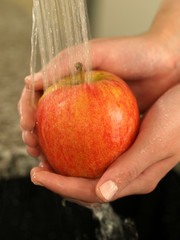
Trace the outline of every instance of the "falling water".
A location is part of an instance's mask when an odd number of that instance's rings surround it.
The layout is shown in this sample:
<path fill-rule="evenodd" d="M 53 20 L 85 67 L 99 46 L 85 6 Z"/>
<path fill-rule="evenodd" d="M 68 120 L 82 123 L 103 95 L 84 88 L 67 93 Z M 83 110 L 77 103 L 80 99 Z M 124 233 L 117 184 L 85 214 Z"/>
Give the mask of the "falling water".
<path fill-rule="evenodd" d="M 87 12 L 86 1 L 84 0 L 37 0 L 33 0 L 33 18 L 32 41 L 31 71 L 31 76 L 33 77 L 36 70 L 36 63 L 35 59 L 36 57 L 37 39 L 38 43 L 41 61 L 41 68 L 43 73 L 44 87 L 46 89 L 50 83 L 54 83 L 66 75 L 74 75 L 75 71 L 75 64 L 79 62 L 83 63 L 83 67 L 88 71 L 90 68 L 90 61 L 89 46 L 88 42 L 90 38 L 89 22 Z"/>
<path fill-rule="evenodd" d="M 35 14 L 34 9 L 33 7 L 32 14 L 32 28 L 31 45 L 31 53 L 30 66 L 30 70 L 31 76 L 33 80 L 33 94 L 32 98 L 34 99 L 34 77 L 36 69 L 36 64 L 37 48 L 37 30 Z"/>

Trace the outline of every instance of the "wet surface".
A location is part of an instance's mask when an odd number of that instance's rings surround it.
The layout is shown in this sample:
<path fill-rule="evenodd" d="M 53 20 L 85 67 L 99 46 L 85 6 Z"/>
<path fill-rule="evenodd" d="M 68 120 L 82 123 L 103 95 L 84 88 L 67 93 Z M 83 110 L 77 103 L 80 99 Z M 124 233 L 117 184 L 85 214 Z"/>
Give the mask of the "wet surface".
<path fill-rule="evenodd" d="M 19 5 L 21 4 L 16 4 L 16 0 L 1 0 L 0 7 L 0 178 L 12 176 L 23 176 L 29 173 L 29 169 L 35 164 L 35 160 L 27 156 L 24 144 L 22 143 L 19 127 L 19 118 L 17 110 L 17 105 L 24 83 L 23 78 L 29 74 L 30 45 L 31 29 L 31 9 L 27 7 Z"/>

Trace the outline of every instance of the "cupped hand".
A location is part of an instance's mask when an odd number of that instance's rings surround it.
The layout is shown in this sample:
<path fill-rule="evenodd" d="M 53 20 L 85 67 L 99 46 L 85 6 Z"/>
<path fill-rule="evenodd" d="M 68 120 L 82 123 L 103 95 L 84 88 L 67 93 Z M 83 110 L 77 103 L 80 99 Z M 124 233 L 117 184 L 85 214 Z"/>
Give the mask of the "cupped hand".
<path fill-rule="evenodd" d="M 180 85 L 177 85 L 161 96 L 148 111 L 142 121 L 139 133 L 136 140 L 130 149 L 116 159 L 108 168 L 100 179 L 92 179 L 69 177 L 55 174 L 46 161 L 42 161 L 39 167 L 34 168 L 31 172 L 31 179 L 35 184 L 43 186 L 52 191 L 66 198 L 81 204 L 90 203 L 97 203 L 108 202 L 128 195 L 139 194 L 144 194 L 153 191 L 159 182 L 180 160 L 180 130 L 180 111 L 179 107 L 180 99 Z"/>

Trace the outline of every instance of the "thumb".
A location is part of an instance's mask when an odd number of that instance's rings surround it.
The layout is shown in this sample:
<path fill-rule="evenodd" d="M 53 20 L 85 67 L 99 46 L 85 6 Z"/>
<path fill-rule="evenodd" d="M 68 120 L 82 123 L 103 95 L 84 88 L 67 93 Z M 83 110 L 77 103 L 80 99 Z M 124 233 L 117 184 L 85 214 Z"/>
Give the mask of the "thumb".
<path fill-rule="evenodd" d="M 96 193 L 99 199 L 100 199 L 104 202 L 107 202 L 115 200 L 120 197 L 121 193 L 126 186 L 128 185 L 141 174 L 142 171 L 150 165 L 150 162 L 147 158 L 146 160 L 142 158 L 139 154 L 135 153 L 135 149 L 133 149 L 134 147 L 130 149 L 111 164 L 99 181 L 96 186 Z"/>
<path fill-rule="evenodd" d="M 149 192 L 148 188 L 153 190 L 153 185 L 155 186 L 158 182 L 179 160 L 179 147 L 177 139 L 179 139 L 179 121 L 176 120 L 179 119 L 179 105 L 175 103 L 179 102 L 179 86 L 175 86 L 160 97 L 147 113 L 142 121 L 139 133 L 136 140 L 129 150 L 124 153 L 116 160 L 112 163 L 100 179 L 96 186 L 96 194 L 101 200 L 106 202 L 114 200 L 120 197 L 132 194 L 143 193 Z"/>
<path fill-rule="evenodd" d="M 133 181 L 146 173 L 147 177 L 149 174 L 146 170 L 151 167 L 156 163 L 169 157 L 168 144 L 170 143 L 165 139 L 172 134 L 170 134 L 170 129 L 166 128 L 166 132 L 164 128 L 160 129 L 159 126 L 163 126 L 163 121 L 167 121 L 161 116 L 159 116 L 159 112 L 157 110 L 154 106 L 145 117 L 143 121 L 138 135 L 133 145 L 123 154 L 116 159 L 109 167 L 102 176 L 98 182 L 96 186 L 96 194 L 102 201 L 107 202 L 112 201 L 118 198 L 126 195 L 122 194 L 122 191 L 128 193 L 124 190 L 128 186 L 133 185 L 136 193 L 140 191 L 141 186 L 137 185 L 141 181 Z M 148 177 L 148 184 L 151 186 L 154 181 L 155 180 Z M 135 194 L 132 191 L 127 194 Z M 132 183 L 136 182 L 136 184 Z"/>

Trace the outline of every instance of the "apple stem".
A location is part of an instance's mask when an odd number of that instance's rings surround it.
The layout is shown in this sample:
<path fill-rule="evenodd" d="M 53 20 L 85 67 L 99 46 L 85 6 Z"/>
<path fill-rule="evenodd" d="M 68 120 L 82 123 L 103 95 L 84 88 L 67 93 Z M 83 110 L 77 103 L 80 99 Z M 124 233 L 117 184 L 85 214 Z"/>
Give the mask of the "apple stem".
<path fill-rule="evenodd" d="M 78 74 L 79 72 L 80 78 L 80 80 L 83 84 L 84 80 L 84 71 L 83 64 L 81 62 L 77 62 L 75 65 L 75 67 Z"/>

